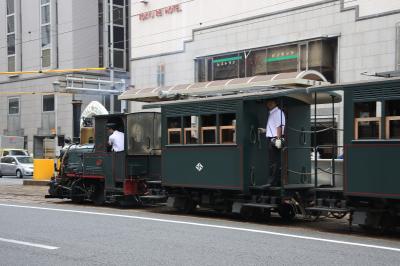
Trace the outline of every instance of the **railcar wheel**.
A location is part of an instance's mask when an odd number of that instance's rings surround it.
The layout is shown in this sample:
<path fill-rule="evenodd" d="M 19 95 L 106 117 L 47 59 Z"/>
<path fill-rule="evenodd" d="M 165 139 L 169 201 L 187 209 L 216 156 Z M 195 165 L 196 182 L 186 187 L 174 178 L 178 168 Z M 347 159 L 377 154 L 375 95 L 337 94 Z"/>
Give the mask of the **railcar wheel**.
<path fill-rule="evenodd" d="M 296 214 L 293 206 L 289 204 L 283 204 L 279 207 L 278 212 L 280 216 L 284 221 L 289 222 L 293 220 Z"/>
<path fill-rule="evenodd" d="M 271 214 L 270 210 L 259 208 L 246 207 L 242 207 L 241 212 L 241 214 L 242 218 L 248 221 L 254 221 L 258 222 L 267 221 L 270 219 Z"/>
<path fill-rule="evenodd" d="M 185 199 L 182 205 L 176 208 L 178 211 L 187 214 L 189 214 L 194 212 L 197 206 L 197 203 L 194 201 L 190 199 Z"/>

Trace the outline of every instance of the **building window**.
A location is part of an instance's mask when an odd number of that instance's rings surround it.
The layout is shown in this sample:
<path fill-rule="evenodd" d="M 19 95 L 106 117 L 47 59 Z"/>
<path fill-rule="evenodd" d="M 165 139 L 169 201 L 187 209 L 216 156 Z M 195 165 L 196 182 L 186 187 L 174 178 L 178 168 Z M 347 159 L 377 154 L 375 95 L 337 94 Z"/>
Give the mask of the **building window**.
<path fill-rule="evenodd" d="M 20 104 L 20 99 L 18 98 L 9 98 L 8 101 L 8 114 L 10 115 L 14 115 L 19 114 Z"/>
<path fill-rule="evenodd" d="M 41 11 L 40 13 L 41 17 L 40 22 L 41 20 L 41 64 L 43 68 L 47 68 L 51 66 L 51 13 L 50 11 L 51 7 L 50 0 L 41 0 Z"/>
<path fill-rule="evenodd" d="M 14 0 L 7 0 L 7 8 L 6 19 L 7 29 L 6 33 L 7 43 L 8 68 L 9 73 L 10 72 L 14 72 L 16 68 L 15 67 L 16 42 L 15 21 L 15 5 Z"/>
<path fill-rule="evenodd" d="M 128 39 L 129 35 L 128 28 L 128 10 L 126 0 L 114 0 L 112 9 L 108 0 L 108 10 L 112 10 L 113 21 L 112 27 L 113 35 L 113 40 L 110 39 L 111 27 L 110 23 L 107 25 L 109 34 L 108 38 L 109 42 L 113 44 L 113 50 L 110 44 L 110 60 L 112 56 L 113 62 L 113 67 L 118 69 L 127 70 L 128 46 L 129 46 Z M 101 18 L 104 22 L 104 14 L 99 14 L 99 21 Z M 104 49 L 101 42 L 100 47 L 101 54 L 104 50 Z M 99 13 L 102 5 L 99 4 Z M 101 39 L 105 38 L 101 34 Z M 100 25 L 101 29 L 104 26 Z M 102 58 L 99 60 L 103 60 Z"/>
<path fill-rule="evenodd" d="M 225 79 L 248 77 L 259 75 L 293 72 L 312 69 L 319 71 L 331 82 L 335 82 L 336 71 L 337 38 L 332 38 L 328 39 L 321 39 L 303 42 L 295 44 L 277 46 L 246 50 L 235 53 L 203 57 L 195 60 L 196 68 L 196 81 L 200 82 Z"/>
<path fill-rule="evenodd" d="M 104 37 L 103 33 L 104 29 L 104 6 L 103 1 L 105 0 L 98 0 L 98 13 L 99 13 L 98 17 L 99 29 L 98 28 L 99 34 L 99 67 L 104 67 L 104 46 L 103 41 L 104 43 Z"/>
<path fill-rule="evenodd" d="M 157 66 L 157 86 L 160 87 L 165 86 L 165 65 L 163 64 L 161 64 Z"/>
<path fill-rule="evenodd" d="M 54 95 L 43 95 L 43 112 L 47 112 L 54 111 L 55 109 L 55 104 Z"/>

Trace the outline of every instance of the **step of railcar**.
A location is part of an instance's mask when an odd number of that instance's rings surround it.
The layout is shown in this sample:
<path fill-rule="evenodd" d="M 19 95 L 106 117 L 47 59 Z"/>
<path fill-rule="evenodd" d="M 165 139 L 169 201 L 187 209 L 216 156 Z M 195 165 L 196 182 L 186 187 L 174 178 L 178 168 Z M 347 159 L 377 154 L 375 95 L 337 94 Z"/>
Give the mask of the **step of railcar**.
<path fill-rule="evenodd" d="M 346 213 L 350 212 L 350 209 L 344 208 L 337 208 L 321 207 L 309 207 L 304 209 L 307 211 L 322 211 L 331 212 L 342 213 Z"/>
<path fill-rule="evenodd" d="M 276 204 L 270 204 L 254 203 L 246 203 L 241 206 L 243 207 L 252 207 L 266 209 L 274 209 L 278 208 L 278 205 Z"/>

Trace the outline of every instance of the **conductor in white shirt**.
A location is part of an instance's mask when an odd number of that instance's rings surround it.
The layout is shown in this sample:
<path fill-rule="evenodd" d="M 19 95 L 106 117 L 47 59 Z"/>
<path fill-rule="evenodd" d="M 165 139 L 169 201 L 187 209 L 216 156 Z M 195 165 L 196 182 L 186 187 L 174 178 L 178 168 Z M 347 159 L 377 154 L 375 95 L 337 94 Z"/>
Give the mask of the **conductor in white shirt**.
<path fill-rule="evenodd" d="M 275 99 L 269 99 L 266 101 L 266 105 L 269 111 L 269 114 L 267 119 L 266 128 L 259 128 L 259 133 L 265 133 L 267 139 L 267 143 L 269 158 L 269 162 L 270 176 L 272 179 L 269 185 L 276 186 L 281 186 L 281 154 L 280 149 L 282 148 L 283 142 L 284 130 L 286 122 L 285 115 L 283 111 L 279 108 Z"/>
<path fill-rule="evenodd" d="M 108 144 L 111 146 L 111 151 L 115 152 L 119 152 L 124 151 L 124 133 L 118 131 L 115 123 L 107 123 L 106 127 L 107 131 L 110 135 L 108 140 Z"/>

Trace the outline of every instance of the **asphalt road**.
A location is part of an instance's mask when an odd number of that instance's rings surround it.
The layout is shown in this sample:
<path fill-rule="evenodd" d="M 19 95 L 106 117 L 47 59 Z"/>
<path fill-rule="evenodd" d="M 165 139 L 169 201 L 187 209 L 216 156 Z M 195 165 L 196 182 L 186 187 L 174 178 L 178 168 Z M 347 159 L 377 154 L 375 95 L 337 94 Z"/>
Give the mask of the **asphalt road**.
<path fill-rule="evenodd" d="M 64 204 L 17 204 L 0 200 L 0 265 L 400 265 L 400 241 L 396 239 L 384 239 L 361 236 L 309 230 L 299 227 L 282 227 L 203 217 L 173 215 L 166 213 L 145 212 L 141 210 L 126 210 Z"/>

